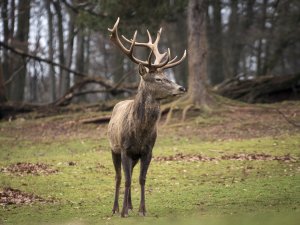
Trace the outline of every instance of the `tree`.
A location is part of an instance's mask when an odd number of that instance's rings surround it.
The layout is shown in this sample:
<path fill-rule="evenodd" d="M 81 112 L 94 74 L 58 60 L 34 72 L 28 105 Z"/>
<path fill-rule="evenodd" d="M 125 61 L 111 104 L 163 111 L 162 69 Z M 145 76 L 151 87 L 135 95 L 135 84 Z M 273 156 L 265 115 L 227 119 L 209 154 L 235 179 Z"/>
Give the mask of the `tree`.
<path fill-rule="evenodd" d="M 184 120 L 186 116 L 187 111 L 192 108 L 199 108 L 205 111 L 210 109 L 210 105 L 213 103 L 212 98 L 209 93 L 206 86 L 207 84 L 207 44 L 206 29 L 207 7 L 207 0 L 190 0 L 188 4 L 187 11 L 188 44 L 188 69 L 189 73 L 188 82 L 188 91 L 187 95 L 174 102 L 171 107 L 166 120 L 166 124 L 170 122 L 172 115 L 173 109 L 178 107 L 183 109 L 182 119 Z M 163 109 L 164 112 L 167 109 Z"/>
<path fill-rule="evenodd" d="M 7 101 L 5 93 L 5 88 L 3 74 L 3 69 L 1 63 L 0 66 L 0 104 L 5 102 Z"/>
<path fill-rule="evenodd" d="M 16 45 L 20 45 L 18 47 L 24 51 L 28 50 L 29 25 L 30 17 L 30 0 L 23 0 L 25 1 L 20 1 L 18 5 L 18 23 L 16 35 L 14 41 Z M 24 95 L 25 82 L 25 78 L 27 73 L 27 69 L 26 64 L 23 59 L 24 58 L 18 58 L 14 64 L 14 72 L 18 71 L 16 76 L 12 82 L 12 86 L 10 91 L 11 96 L 13 100 L 19 102 L 23 101 Z"/>
<path fill-rule="evenodd" d="M 257 68 L 256 75 L 258 76 L 265 75 L 264 73 L 267 71 L 262 71 L 263 59 L 265 58 L 262 56 L 263 50 L 263 38 L 266 38 L 261 36 L 265 34 L 265 32 L 266 16 L 267 12 L 267 8 L 268 0 L 263 0 L 263 3 L 261 9 L 261 19 L 258 26 L 259 26 L 260 36 L 258 41 L 257 52 Z"/>
<path fill-rule="evenodd" d="M 227 63 L 226 74 L 226 78 L 231 78 L 237 76 L 238 72 L 238 68 L 240 51 L 241 46 L 240 42 L 239 38 L 240 39 L 238 31 L 240 26 L 239 22 L 238 13 L 238 0 L 230 0 L 230 5 L 231 11 L 229 19 L 228 29 L 227 36 L 227 45 L 226 58 L 228 59 Z"/>
<path fill-rule="evenodd" d="M 209 46 L 208 59 L 208 71 L 209 79 L 212 85 L 215 85 L 220 83 L 225 80 L 224 79 L 223 55 L 223 40 L 222 27 L 221 8 L 222 10 L 221 0 L 212 0 L 214 1 L 210 1 L 212 9 L 213 9 L 212 18 L 207 28 L 208 28 L 208 42 Z"/>
<path fill-rule="evenodd" d="M 53 27 L 53 15 L 51 9 L 51 3 L 49 0 L 45 0 L 46 8 L 48 16 L 48 55 L 49 60 L 53 61 L 54 50 L 53 41 L 54 30 Z M 51 99 L 52 102 L 56 100 L 56 85 L 55 70 L 53 65 L 49 65 L 49 75 L 50 79 Z"/>
<path fill-rule="evenodd" d="M 169 46 L 176 51 L 176 54 L 182 52 L 186 49 L 187 43 L 187 33 L 186 20 L 182 19 L 181 20 L 177 20 L 169 22 L 165 24 L 164 25 L 165 29 L 164 32 L 167 33 L 166 37 L 168 40 L 168 46 Z M 172 69 L 174 72 L 175 78 L 177 83 L 182 85 L 183 86 L 187 86 L 188 74 L 187 62 L 185 59 L 180 66 L 174 67 Z M 180 18 L 183 14 L 177 14 Z"/>
<path fill-rule="evenodd" d="M 206 87 L 207 77 L 207 45 L 206 28 L 206 24 L 207 0 L 190 0 L 188 6 L 187 12 L 188 12 L 187 18 L 188 30 L 188 68 L 189 72 L 188 89 L 188 97 L 192 104 L 196 106 L 205 107 L 209 105 L 210 98 Z"/>
<path fill-rule="evenodd" d="M 75 70 L 80 72 L 83 73 L 84 73 L 85 68 L 84 55 L 84 33 L 83 28 L 79 28 L 79 30 L 77 34 L 76 43 L 76 53 L 75 66 Z M 76 76 L 78 77 L 75 77 L 75 83 L 82 82 L 83 79 L 84 78 Z M 80 96 L 78 99 L 78 102 L 84 100 L 84 96 Z M 77 91 L 81 91 L 80 89 Z"/>

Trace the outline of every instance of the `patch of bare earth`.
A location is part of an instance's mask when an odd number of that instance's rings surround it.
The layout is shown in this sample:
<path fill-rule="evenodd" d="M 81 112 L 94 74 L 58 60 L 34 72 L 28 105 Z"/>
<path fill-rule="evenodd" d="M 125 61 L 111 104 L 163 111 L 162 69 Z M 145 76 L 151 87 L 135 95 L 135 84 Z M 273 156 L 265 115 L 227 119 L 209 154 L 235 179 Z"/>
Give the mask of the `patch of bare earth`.
<path fill-rule="evenodd" d="M 180 126 L 172 126 L 165 128 L 166 129 L 159 134 L 167 133 L 166 134 L 174 133 L 183 137 L 199 137 L 199 139 L 207 141 L 225 140 L 232 139 L 244 139 L 265 137 L 269 136 L 278 137 L 284 135 L 288 135 L 299 134 L 300 128 L 300 109 L 299 105 L 287 104 L 278 106 L 262 107 L 254 105 L 244 106 L 239 107 L 235 106 L 229 107 L 224 110 L 212 112 L 210 116 L 202 117 L 205 121 L 205 117 L 209 122 L 210 117 L 221 118 L 220 122 L 197 124 L 192 119 L 190 123 L 184 123 Z M 199 114 L 200 118 L 201 114 Z"/>
<path fill-rule="evenodd" d="M 249 161 L 259 160 L 262 161 L 270 161 L 291 162 L 297 162 L 298 158 L 294 157 L 289 154 L 288 154 L 281 156 L 273 156 L 268 154 L 262 153 L 252 153 L 248 154 L 244 153 L 236 154 L 229 154 L 223 155 L 219 157 L 213 157 L 205 156 L 198 154 L 189 154 L 177 153 L 177 154 L 169 156 L 160 156 L 154 157 L 154 161 L 160 161 L 158 162 L 169 161 L 176 161 L 197 162 L 197 161 L 206 162 L 212 161 L 227 160 Z"/>
<path fill-rule="evenodd" d="M 52 121 L 48 121 L 40 119 L 40 123 L 34 122 L 31 123 L 30 119 L 24 121 L 20 120 L 17 125 L 13 124 L 13 125 L 0 128 L 0 135 L 3 134 L 9 137 L 13 137 L 17 140 L 21 140 L 25 139 L 28 140 L 47 141 L 63 139 L 86 138 L 100 138 L 106 135 L 106 125 L 94 125 L 86 124 L 82 124 L 73 120 L 67 121 L 64 119 Z"/>
<path fill-rule="evenodd" d="M 23 192 L 17 189 L 13 189 L 13 188 L 8 187 L 1 190 L 0 191 L 0 205 L 4 206 L 7 205 L 13 205 L 11 204 L 20 205 L 25 204 L 27 205 L 38 202 L 43 203 L 55 202 L 53 201 L 55 200 L 46 200 L 36 195 L 28 193 Z"/>
<path fill-rule="evenodd" d="M 187 115 L 187 120 L 183 123 L 181 122 L 181 114 L 178 115 L 174 114 L 174 121 L 168 126 L 163 126 L 165 118 L 164 115 L 159 124 L 159 135 L 161 136 L 173 134 L 184 137 L 198 137 L 202 140 L 209 141 L 235 139 L 246 139 L 270 136 L 277 137 L 283 135 L 289 135 L 299 133 L 300 127 L 300 108 L 298 103 L 290 102 L 286 103 L 262 106 L 258 105 L 236 106 L 227 106 L 214 110 L 208 115 L 202 115 L 200 110 Z M 81 120 L 90 118 L 84 114 L 78 119 L 63 117 L 50 120 L 44 119 L 31 119 L 19 118 L 10 125 L 8 123 L 4 126 L 0 126 L 0 136 L 13 137 L 17 140 L 22 140 L 24 139 L 42 141 L 48 141 L 62 139 L 86 138 L 95 139 L 106 138 L 107 124 L 84 124 L 80 123 Z M 194 118 L 203 116 L 203 120 L 207 119 L 208 123 L 197 123 Z M 212 116 L 216 121 L 209 122 Z M 297 128 L 292 123 L 299 125 Z M 288 122 L 287 119 L 292 122 Z"/>
<path fill-rule="evenodd" d="M 58 170 L 56 169 L 51 168 L 51 165 L 46 164 L 42 163 L 33 163 L 21 162 L 17 162 L 19 163 L 9 165 L 8 167 L 4 167 L 0 169 L 1 172 L 11 173 L 12 174 L 22 176 L 31 174 L 32 175 L 46 175 L 53 174 L 58 172 Z"/>

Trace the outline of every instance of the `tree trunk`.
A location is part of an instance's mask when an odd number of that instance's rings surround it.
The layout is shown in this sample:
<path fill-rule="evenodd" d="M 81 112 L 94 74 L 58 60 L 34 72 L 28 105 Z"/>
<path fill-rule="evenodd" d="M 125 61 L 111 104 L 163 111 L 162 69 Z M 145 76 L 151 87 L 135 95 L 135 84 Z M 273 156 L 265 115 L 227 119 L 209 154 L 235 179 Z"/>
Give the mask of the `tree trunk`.
<path fill-rule="evenodd" d="M 187 15 L 188 31 L 188 67 L 189 71 L 188 90 L 188 95 L 194 105 L 202 107 L 206 107 L 208 105 L 209 95 L 206 88 L 207 74 L 207 49 L 206 26 L 206 15 L 207 0 L 190 0 L 188 6 Z"/>
<path fill-rule="evenodd" d="M 65 52 L 66 52 L 65 57 L 65 65 L 67 68 L 71 68 L 73 55 L 74 41 L 75 32 L 74 19 L 74 15 L 73 11 L 69 10 L 69 14 L 68 31 L 68 35 L 67 44 Z M 61 85 L 61 92 L 63 96 L 69 89 L 70 87 L 70 74 L 68 71 L 64 70 L 62 73 L 61 78 L 62 76 Z"/>
<path fill-rule="evenodd" d="M 3 68 L 1 62 L 0 65 L 0 104 L 5 102 L 7 101 L 5 91 L 4 81 L 3 72 Z"/>
<path fill-rule="evenodd" d="M 220 83 L 224 80 L 223 65 L 223 51 L 222 30 L 221 9 L 221 1 L 219 0 L 213 0 L 215 1 L 210 1 L 212 2 L 213 12 L 213 17 L 210 28 L 209 42 L 210 46 L 209 47 L 209 62 L 208 66 L 209 72 L 209 77 L 212 84 L 215 85 Z"/>
<path fill-rule="evenodd" d="M 238 23 L 238 1 L 236 0 L 232 0 L 230 2 L 230 6 L 231 12 L 230 14 L 228 27 L 227 38 L 228 45 L 226 54 L 228 59 L 228 64 L 227 62 L 228 67 L 226 71 L 227 71 L 226 78 L 231 78 L 235 77 L 238 73 L 238 66 L 239 60 L 240 48 L 241 46 L 239 42 L 240 42 L 238 35 L 239 24 Z"/>
<path fill-rule="evenodd" d="M 38 77 L 37 72 L 35 67 L 34 71 L 35 70 L 33 75 L 31 79 L 29 81 L 30 97 L 30 101 L 31 103 L 35 103 L 38 102 L 41 98 L 42 97 L 40 96 L 38 96 Z M 39 97 L 40 97 L 40 98 L 39 100 Z"/>
<path fill-rule="evenodd" d="M 15 25 L 15 16 L 16 18 L 15 9 L 16 5 L 15 4 L 15 0 L 13 0 L 11 1 L 10 12 L 10 16 L 11 20 L 10 27 L 10 33 L 11 37 L 13 37 Z"/>
<path fill-rule="evenodd" d="M 274 28 L 273 30 L 271 47 L 272 47 L 268 61 L 266 62 L 264 66 L 264 70 L 268 74 L 276 73 L 277 66 L 278 67 L 280 68 L 280 61 L 285 51 L 293 42 L 291 39 L 293 38 L 292 34 L 295 30 L 294 26 L 290 23 L 292 22 L 289 17 L 293 14 L 292 13 L 290 9 L 292 8 L 292 4 L 291 1 L 282 1 L 278 3 L 278 6 L 277 17 L 275 20 L 273 24 Z M 296 22 L 297 20 L 299 24 L 299 16 L 298 16 Z M 289 24 L 289 26 L 286 25 Z"/>
<path fill-rule="evenodd" d="M 51 11 L 51 3 L 49 0 L 45 0 L 48 17 L 48 56 L 49 60 L 53 61 L 54 50 L 53 43 L 53 33 L 54 35 L 53 28 L 53 15 Z M 54 102 L 56 99 L 56 85 L 55 70 L 53 65 L 49 65 L 49 69 L 50 85 L 50 90 L 51 102 Z"/>
<path fill-rule="evenodd" d="M 259 26 L 260 34 L 261 34 L 258 41 L 257 54 L 257 67 L 256 76 L 267 75 L 262 73 L 262 68 L 263 62 L 265 59 L 265 57 L 266 53 L 262 54 L 263 52 L 263 45 L 264 45 L 262 40 L 265 38 L 265 28 L 266 20 L 267 8 L 268 0 L 263 0 L 263 3 L 261 9 L 261 18 Z"/>
<path fill-rule="evenodd" d="M 2 48 L 3 54 L 3 59 L 1 67 L 2 71 L 3 89 L 4 91 L 5 89 L 5 93 L 2 93 L 6 96 L 9 96 L 10 85 L 8 83 L 4 89 L 4 82 L 8 80 L 10 77 L 11 72 L 10 72 L 9 53 L 6 49 Z M 3 0 L 3 1 L 1 4 L 1 17 L 3 18 L 7 18 L 2 20 L 3 28 L 3 32 L 4 42 L 7 43 L 9 43 L 8 42 L 10 35 L 8 9 L 8 2 L 7 0 Z"/>
<path fill-rule="evenodd" d="M 173 56 L 182 54 L 186 48 L 187 44 L 187 25 L 184 20 L 180 19 L 178 19 L 178 20 L 170 22 L 167 25 L 168 29 L 169 30 L 165 31 L 168 35 L 167 34 L 168 44 L 173 49 L 177 51 L 170 52 Z M 188 62 L 184 61 L 179 66 L 171 68 L 174 72 L 175 78 L 177 83 L 182 85 L 183 86 L 187 86 L 187 80 L 188 68 L 187 63 Z"/>
<path fill-rule="evenodd" d="M 124 58 L 123 54 L 118 54 L 119 49 L 115 48 L 113 48 L 112 51 L 112 58 L 111 63 L 113 70 L 112 74 L 112 78 L 114 82 L 114 83 L 118 83 L 122 77 L 123 77 L 125 73 L 124 68 Z"/>
<path fill-rule="evenodd" d="M 19 45 L 19 49 L 20 49 L 26 52 L 28 51 L 28 39 L 29 31 L 30 9 L 30 0 L 21 0 L 23 1 L 19 1 L 18 8 L 18 24 L 16 36 L 15 41 L 14 39 L 15 44 Z M 16 67 L 15 65 L 14 71 L 19 69 L 19 71 L 17 75 L 14 79 L 12 83 L 11 92 L 12 100 L 20 102 L 23 101 L 24 96 L 25 80 L 26 75 L 27 71 L 27 68 L 23 59 L 19 58 L 15 63 Z"/>
<path fill-rule="evenodd" d="M 91 33 L 92 32 L 88 31 L 84 42 L 84 66 L 85 64 L 84 68 L 84 72 L 85 74 L 89 74 L 90 62 L 90 55 Z"/>
<path fill-rule="evenodd" d="M 83 28 L 79 28 L 79 30 L 77 34 L 76 47 L 76 57 L 75 66 L 75 70 L 79 72 L 84 73 L 85 68 L 84 61 L 84 39 Z M 75 79 L 75 83 L 82 81 L 82 77 L 76 76 Z M 77 100 L 78 100 L 77 102 L 83 101 L 84 100 L 84 96 L 79 96 Z M 81 89 L 77 90 L 80 92 L 81 92 Z"/>
<path fill-rule="evenodd" d="M 64 42 L 63 27 L 63 23 L 61 11 L 62 11 L 59 1 L 53 1 L 54 6 L 57 17 L 57 22 L 58 34 L 57 32 L 58 40 L 59 58 L 59 62 L 61 65 L 65 65 L 64 50 Z M 61 96 L 65 93 L 62 93 L 62 85 L 64 77 L 63 76 L 63 72 L 65 72 L 61 69 L 60 68 L 59 86 L 59 95 Z"/>

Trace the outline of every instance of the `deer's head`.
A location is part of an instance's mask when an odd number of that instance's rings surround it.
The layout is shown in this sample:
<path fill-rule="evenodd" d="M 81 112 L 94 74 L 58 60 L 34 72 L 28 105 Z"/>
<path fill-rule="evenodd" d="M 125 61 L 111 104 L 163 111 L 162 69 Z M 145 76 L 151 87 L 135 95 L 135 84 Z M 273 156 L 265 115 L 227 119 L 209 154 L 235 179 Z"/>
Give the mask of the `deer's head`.
<path fill-rule="evenodd" d="M 165 69 L 173 67 L 181 63 L 185 59 L 186 55 L 186 51 L 184 51 L 182 58 L 176 61 L 177 55 L 171 60 L 170 49 L 165 53 L 161 54 L 158 49 L 158 43 L 160 39 L 162 28 L 158 31 L 156 39 L 153 43 L 152 38 L 148 30 L 147 29 L 148 39 L 149 39 L 147 43 L 136 42 L 137 31 L 136 30 L 132 39 L 128 39 L 122 35 L 123 40 L 130 44 L 130 49 L 126 48 L 122 43 L 118 35 L 118 31 L 119 17 L 112 29 L 108 29 L 111 33 L 111 40 L 120 48 L 122 52 L 126 55 L 135 63 L 139 65 L 139 73 L 141 76 L 141 86 L 149 91 L 151 95 L 158 99 L 169 98 L 167 97 L 181 95 L 186 92 L 185 88 L 177 84 L 172 81 L 165 75 L 164 70 Z M 134 46 L 146 47 L 151 50 L 147 61 L 136 58 L 133 54 Z M 155 57 L 154 63 L 152 60 L 153 54 Z"/>

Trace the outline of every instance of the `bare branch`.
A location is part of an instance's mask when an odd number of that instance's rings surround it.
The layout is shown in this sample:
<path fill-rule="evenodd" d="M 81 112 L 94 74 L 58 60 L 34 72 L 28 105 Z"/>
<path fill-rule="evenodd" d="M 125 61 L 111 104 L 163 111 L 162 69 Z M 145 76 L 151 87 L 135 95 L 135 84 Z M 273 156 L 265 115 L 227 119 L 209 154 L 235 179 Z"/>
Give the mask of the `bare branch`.
<path fill-rule="evenodd" d="M 63 106 L 69 104 L 70 102 L 76 95 L 75 91 L 78 90 L 79 90 L 84 86 L 90 83 L 97 83 L 103 86 L 102 79 L 99 77 L 88 77 L 86 78 L 85 78 L 81 81 L 75 84 L 68 90 L 66 94 L 57 100 L 53 103 L 51 104 L 58 106 Z M 136 90 L 137 86 L 138 85 L 134 84 L 132 85 L 126 85 L 126 87 L 121 87 L 119 88 L 115 86 L 110 86 L 105 90 L 102 91 L 104 92 L 108 92 L 112 94 L 114 94 L 126 92 L 132 93 L 135 88 Z M 83 94 L 87 94 L 89 92 L 87 92 Z"/>
<path fill-rule="evenodd" d="M 278 109 L 275 110 L 287 121 L 287 122 L 295 127 L 300 128 L 300 124 L 296 123 L 288 118 L 285 114 Z"/>
<path fill-rule="evenodd" d="M 64 70 L 72 73 L 77 76 L 86 77 L 93 77 L 93 76 L 83 73 L 77 71 L 69 68 L 61 64 L 55 62 L 51 60 L 37 56 L 32 54 L 13 47 L 1 41 L 0 42 L 0 46 L 14 53 L 23 57 L 29 58 L 40 62 L 45 62 L 45 63 L 59 67 Z M 111 82 L 99 76 L 98 78 L 97 76 L 98 83 L 99 83 L 106 88 L 112 88 L 113 86 Z"/>
<path fill-rule="evenodd" d="M 16 76 L 16 74 L 17 76 L 19 72 L 25 67 L 27 62 L 29 61 L 27 59 L 26 62 L 23 64 L 15 71 L 13 73 L 10 77 L 9 79 L 4 82 L 4 86 L 5 86 L 12 82 Z"/>
<path fill-rule="evenodd" d="M 85 8 L 86 4 L 81 4 L 83 5 L 77 4 L 79 5 L 75 6 L 71 4 L 66 0 L 62 0 L 63 4 L 67 7 L 71 9 L 73 12 L 77 14 L 81 12 L 79 11 L 83 11 L 88 13 L 93 16 L 103 18 L 101 19 L 106 18 L 106 15 L 97 13 L 93 11 L 93 10 L 89 8 Z"/>

